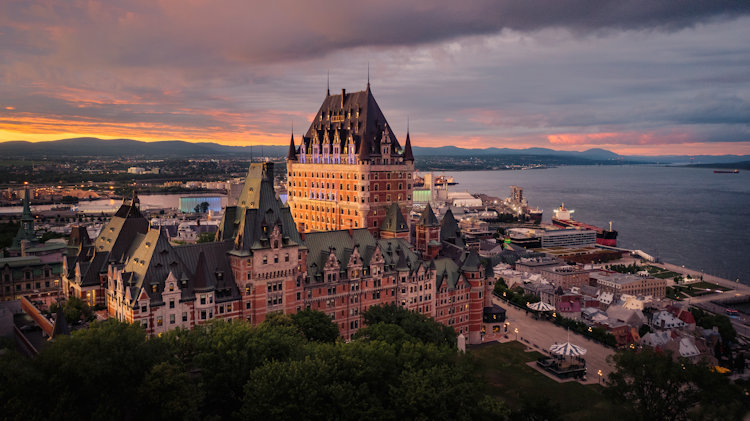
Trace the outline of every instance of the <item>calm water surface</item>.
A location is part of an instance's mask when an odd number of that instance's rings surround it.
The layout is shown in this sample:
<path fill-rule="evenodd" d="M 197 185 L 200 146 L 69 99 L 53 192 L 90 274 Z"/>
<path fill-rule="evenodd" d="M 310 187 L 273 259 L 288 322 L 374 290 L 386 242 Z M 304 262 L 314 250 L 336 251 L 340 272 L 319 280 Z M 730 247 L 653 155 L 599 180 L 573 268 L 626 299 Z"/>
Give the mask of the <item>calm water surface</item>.
<path fill-rule="evenodd" d="M 715 174 L 709 169 L 645 166 L 569 166 L 540 170 L 516 171 L 476 171 L 451 173 L 459 184 L 451 187 L 451 191 L 467 191 L 507 198 L 510 185 L 521 185 L 530 205 L 544 209 L 544 221 L 550 222 L 554 209 L 564 202 L 567 208 L 575 210 L 574 219 L 604 228 L 613 220 L 613 227 L 619 231 L 618 245 L 629 249 L 640 249 L 667 262 L 682 265 L 726 278 L 750 284 L 750 172 L 744 171 L 739 174 Z"/>

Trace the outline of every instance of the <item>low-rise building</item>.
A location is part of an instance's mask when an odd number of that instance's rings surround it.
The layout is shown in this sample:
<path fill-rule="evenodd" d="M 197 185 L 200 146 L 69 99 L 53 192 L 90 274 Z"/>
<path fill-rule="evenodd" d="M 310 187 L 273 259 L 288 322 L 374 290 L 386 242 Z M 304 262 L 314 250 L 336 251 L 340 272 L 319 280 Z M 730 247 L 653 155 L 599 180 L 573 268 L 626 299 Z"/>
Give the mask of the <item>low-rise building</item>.
<path fill-rule="evenodd" d="M 666 280 L 657 278 L 648 277 L 604 271 L 593 272 L 589 275 L 597 284 L 602 291 L 610 292 L 618 297 L 624 294 L 646 296 L 651 296 L 655 298 L 663 298 L 666 294 Z"/>

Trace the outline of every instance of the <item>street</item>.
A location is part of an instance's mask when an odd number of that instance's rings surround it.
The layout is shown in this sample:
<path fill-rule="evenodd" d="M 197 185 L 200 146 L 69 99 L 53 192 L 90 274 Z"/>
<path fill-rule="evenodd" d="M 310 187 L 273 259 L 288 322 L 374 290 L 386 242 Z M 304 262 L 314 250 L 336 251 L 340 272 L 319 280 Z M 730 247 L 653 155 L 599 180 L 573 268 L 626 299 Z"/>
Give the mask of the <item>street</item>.
<path fill-rule="evenodd" d="M 535 319 L 530 311 L 528 316 L 525 311 L 519 309 L 493 296 L 493 302 L 506 309 L 507 323 L 509 321 L 507 339 L 503 337 L 502 328 L 500 333 L 496 334 L 488 333 L 485 340 L 497 340 L 504 342 L 516 339 L 515 329 L 518 329 L 518 340 L 529 347 L 548 355 L 548 350 L 553 344 L 568 342 L 581 346 L 587 350 L 585 356 L 587 371 L 587 384 L 598 383 L 599 379 L 597 373 L 601 369 L 604 379 L 612 370 L 606 359 L 615 353 L 614 350 L 556 325 L 548 321 Z"/>

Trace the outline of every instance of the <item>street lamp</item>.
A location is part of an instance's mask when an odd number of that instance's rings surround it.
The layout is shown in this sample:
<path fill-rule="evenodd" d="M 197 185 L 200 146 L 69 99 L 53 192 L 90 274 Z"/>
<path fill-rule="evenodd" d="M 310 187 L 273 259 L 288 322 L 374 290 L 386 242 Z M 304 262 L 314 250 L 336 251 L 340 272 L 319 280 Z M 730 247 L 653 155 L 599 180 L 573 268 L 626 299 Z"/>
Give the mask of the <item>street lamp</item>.
<path fill-rule="evenodd" d="M 599 384 L 601 385 L 603 373 L 601 369 L 600 368 L 597 372 L 597 373 L 599 377 Z"/>
<path fill-rule="evenodd" d="M 518 328 L 515 328 L 514 331 L 516 335 L 516 341 L 518 341 L 518 335 L 519 331 Z"/>

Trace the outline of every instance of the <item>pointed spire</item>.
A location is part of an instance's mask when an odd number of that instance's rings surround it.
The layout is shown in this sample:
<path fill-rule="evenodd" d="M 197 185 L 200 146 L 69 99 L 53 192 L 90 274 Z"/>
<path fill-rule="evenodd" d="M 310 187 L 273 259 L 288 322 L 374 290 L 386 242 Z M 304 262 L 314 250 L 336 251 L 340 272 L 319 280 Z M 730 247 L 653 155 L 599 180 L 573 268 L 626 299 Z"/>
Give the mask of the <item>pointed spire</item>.
<path fill-rule="evenodd" d="M 289 148 L 287 159 L 290 161 L 295 161 L 298 159 L 297 158 L 294 141 L 293 131 L 292 131 Z"/>
<path fill-rule="evenodd" d="M 63 306 L 61 302 L 57 302 L 58 306 L 55 318 L 55 321 L 52 334 L 50 336 L 49 340 L 54 340 L 57 336 L 62 335 L 70 335 L 71 331 L 68 323 L 65 317 L 64 318 Z"/>
<path fill-rule="evenodd" d="M 326 97 L 330 96 L 330 70 L 328 70 L 327 73 L 327 90 Z"/>
<path fill-rule="evenodd" d="M 367 69 L 367 86 L 366 90 L 369 91 L 370 89 L 370 64 L 368 60 Z"/>
<path fill-rule="evenodd" d="M 30 208 L 30 193 L 28 185 L 28 183 L 25 183 L 25 187 L 23 205 L 23 211 L 22 216 L 25 217 L 32 217 L 31 211 Z"/>
<path fill-rule="evenodd" d="M 407 125 L 407 134 L 404 147 L 403 155 L 403 159 L 406 161 L 414 161 L 410 139 L 410 135 L 408 127 L 408 122 Z"/>

